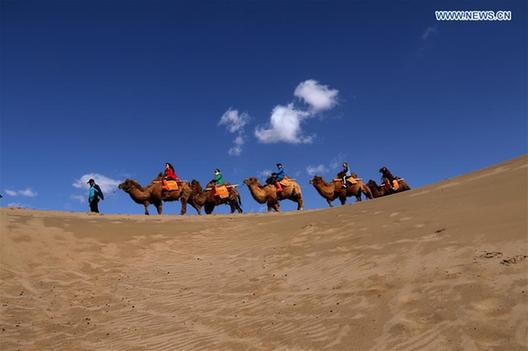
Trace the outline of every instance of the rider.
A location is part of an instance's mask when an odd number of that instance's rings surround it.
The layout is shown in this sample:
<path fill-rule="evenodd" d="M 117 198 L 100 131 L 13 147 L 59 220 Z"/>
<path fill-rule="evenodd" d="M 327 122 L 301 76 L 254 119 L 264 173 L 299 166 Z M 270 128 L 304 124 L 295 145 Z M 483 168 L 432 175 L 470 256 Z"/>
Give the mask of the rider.
<path fill-rule="evenodd" d="M 392 190 L 393 188 L 394 180 L 398 179 L 397 178 L 393 176 L 393 175 L 388 168 L 384 166 L 385 167 L 380 168 L 379 172 L 382 174 L 382 183 L 385 184 L 386 184 L 386 180 L 388 183 Z"/>
<path fill-rule="evenodd" d="M 282 192 L 283 189 L 281 184 L 280 183 L 286 176 L 285 171 L 283 167 L 282 163 L 277 163 L 276 166 L 278 170 L 277 172 L 273 172 L 271 175 L 272 178 L 275 183 L 278 192 Z"/>
<path fill-rule="evenodd" d="M 169 163 L 167 162 L 166 161 L 164 170 L 163 175 L 164 180 L 178 180 L 176 175 L 175 172 L 174 167 Z"/>
<path fill-rule="evenodd" d="M 214 173 L 215 177 L 211 181 L 215 186 L 219 186 L 224 185 L 224 181 L 223 176 L 220 169 L 219 170 L 218 168 L 214 170 Z"/>
<path fill-rule="evenodd" d="M 217 186 L 221 186 L 224 185 L 224 181 L 223 176 L 220 169 L 218 169 L 218 168 L 214 170 L 214 175 L 215 175 L 214 179 L 213 179 L 209 182 L 212 183 L 212 193 L 213 195 L 217 195 L 216 188 Z"/>
<path fill-rule="evenodd" d="M 349 166 L 347 162 L 344 162 L 342 165 L 342 169 L 337 175 L 338 178 L 342 179 L 342 187 L 345 188 L 347 187 L 347 179 L 349 175 Z"/>
<path fill-rule="evenodd" d="M 174 168 L 170 163 L 166 162 L 165 167 L 163 172 L 162 187 L 162 192 L 165 190 L 169 190 L 167 185 L 167 181 L 171 180 L 175 181 L 179 181 L 175 173 Z"/>

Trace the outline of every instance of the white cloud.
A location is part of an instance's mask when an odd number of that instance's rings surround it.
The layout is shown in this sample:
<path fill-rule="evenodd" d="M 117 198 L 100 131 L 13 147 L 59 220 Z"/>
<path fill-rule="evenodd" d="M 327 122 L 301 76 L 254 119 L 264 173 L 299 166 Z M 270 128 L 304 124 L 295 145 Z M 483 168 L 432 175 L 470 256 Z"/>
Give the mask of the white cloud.
<path fill-rule="evenodd" d="M 89 189 L 89 185 L 87 183 L 89 179 L 93 178 L 100 187 L 104 194 L 112 192 L 117 188 L 121 181 L 112 179 L 103 175 L 95 173 L 84 174 L 81 178 L 74 180 L 76 181 L 72 184 L 75 188 L 84 189 Z"/>
<path fill-rule="evenodd" d="M 35 192 L 30 188 L 27 188 L 23 190 L 12 190 L 6 189 L 5 192 L 8 196 L 12 196 L 13 197 L 18 196 L 31 197 L 35 197 L 39 194 Z"/>
<path fill-rule="evenodd" d="M 310 106 L 313 113 L 315 113 L 330 109 L 337 105 L 337 100 L 338 90 L 334 89 L 330 89 L 328 86 L 319 84 L 316 80 L 310 79 L 300 83 L 296 88 L 294 92 L 295 96 L 305 101 Z"/>
<path fill-rule="evenodd" d="M 238 134 L 233 141 L 233 146 L 228 150 L 228 154 L 232 156 L 239 156 L 242 151 L 242 147 L 245 143 L 244 134 L 244 128 L 247 124 L 251 118 L 248 114 L 244 112 L 239 114 L 238 110 L 232 110 L 230 107 L 222 116 L 218 124 L 220 126 L 225 126 L 227 131 L 232 134 Z"/>
<path fill-rule="evenodd" d="M 423 41 L 424 40 L 427 40 L 431 35 L 436 33 L 438 32 L 438 28 L 435 26 L 430 26 L 426 28 L 421 37 Z"/>
<path fill-rule="evenodd" d="M 347 155 L 343 153 L 338 153 L 337 156 L 332 159 L 329 165 L 331 169 L 341 169 L 343 162 L 346 162 L 347 158 Z"/>
<path fill-rule="evenodd" d="M 233 141 L 234 146 L 229 149 L 228 152 L 229 155 L 236 156 L 240 155 L 242 151 L 242 145 L 246 144 L 245 143 L 245 140 L 243 136 L 242 135 L 238 135 Z"/>
<path fill-rule="evenodd" d="M 236 137 L 233 142 L 236 145 L 243 145 L 245 142 L 243 137 L 239 135 L 239 136 Z"/>
<path fill-rule="evenodd" d="M 19 208 L 23 208 L 27 207 L 26 205 L 19 203 L 9 203 L 8 202 L 7 207 Z"/>
<path fill-rule="evenodd" d="M 27 188 L 24 190 L 18 191 L 19 195 L 27 197 L 34 197 L 38 195 L 38 194 L 30 189 L 31 188 Z"/>
<path fill-rule="evenodd" d="M 283 142 L 296 144 L 303 143 L 311 143 L 314 136 L 302 136 L 301 121 L 310 115 L 308 112 L 295 109 L 292 103 L 286 106 L 278 105 L 273 109 L 270 119 L 270 124 L 267 128 L 259 127 L 255 128 L 255 135 L 260 142 L 265 143 L 272 143 Z"/>
<path fill-rule="evenodd" d="M 218 125 L 224 125 L 229 132 L 230 133 L 235 133 L 243 130 L 244 126 L 250 121 L 250 117 L 246 112 L 239 114 L 238 110 L 233 110 L 230 108 L 223 114 L 219 121 Z"/>
<path fill-rule="evenodd" d="M 316 166 L 310 166 L 312 165 L 307 166 L 306 170 L 307 172 L 310 176 L 319 175 L 323 174 L 328 172 L 328 168 L 324 165 L 322 164 L 320 164 Z"/>
<path fill-rule="evenodd" d="M 272 172 L 271 170 L 267 169 L 257 172 L 257 177 L 260 178 L 266 178 L 270 176 Z"/>
<path fill-rule="evenodd" d="M 235 145 L 228 150 L 228 154 L 232 156 L 238 156 L 242 153 L 242 149 L 241 146 L 237 145 Z"/>
<path fill-rule="evenodd" d="M 338 90 L 329 88 L 328 86 L 319 84 L 316 80 L 306 80 L 298 85 L 294 91 L 294 95 L 302 100 L 310 106 L 309 110 L 304 110 L 296 108 L 293 103 L 286 105 L 277 105 L 273 110 L 270 119 L 270 123 L 264 127 L 260 126 L 255 129 L 255 135 L 261 143 L 274 143 L 283 142 L 296 144 L 309 143 L 313 141 L 314 135 L 305 136 L 301 125 L 304 120 L 314 116 L 320 112 L 331 109 L 337 105 L 337 100 Z"/>
<path fill-rule="evenodd" d="M 69 198 L 79 201 L 81 203 L 85 203 L 86 201 L 86 196 L 78 195 L 71 195 L 71 197 Z"/>

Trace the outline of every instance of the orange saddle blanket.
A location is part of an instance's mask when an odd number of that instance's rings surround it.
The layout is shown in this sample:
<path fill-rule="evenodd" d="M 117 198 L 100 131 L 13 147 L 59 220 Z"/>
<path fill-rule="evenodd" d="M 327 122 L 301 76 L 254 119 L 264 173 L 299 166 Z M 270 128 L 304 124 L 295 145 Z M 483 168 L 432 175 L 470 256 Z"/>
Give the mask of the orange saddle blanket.
<path fill-rule="evenodd" d="M 347 178 L 347 182 L 353 185 L 358 183 L 357 179 L 355 177 L 351 176 Z"/>
<path fill-rule="evenodd" d="M 178 185 L 177 181 L 173 180 L 164 180 L 162 185 L 162 189 L 169 191 L 173 191 L 178 190 Z"/>
<path fill-rule="evenodd" d="M 291 183 L 290 179 L 286 178 L 285 178 L 279 182 L 282 186 L 287 187 L 287 186 L 291 185 Z"/>
<path fill-rule="evenodd" d="M 216 195 L 223 199 L 229 197 L 229 192 L 226 186 L 224 185 L 220 185 L 222 186 L 216 186 L 215 189 L 215 195 Z"/>

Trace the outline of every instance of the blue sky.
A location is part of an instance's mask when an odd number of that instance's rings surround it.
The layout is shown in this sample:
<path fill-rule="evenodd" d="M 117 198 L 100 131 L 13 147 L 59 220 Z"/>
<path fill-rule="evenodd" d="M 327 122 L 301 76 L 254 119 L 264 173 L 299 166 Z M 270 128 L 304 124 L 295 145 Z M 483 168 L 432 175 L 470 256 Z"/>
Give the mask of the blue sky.
<path fill-rule="evenodd" d="M 87 190 L 75 186 L 84 175 L 99 174 L 110 191 L 100 208 L 107 213 L 142 213 L 142 207 L 131 202 L 127 195 L 110 187 L 127 176 L 147 184 L 161 169 L 165 160 L 173 163 L 179 176 L 204 182 L 212 177 L 213 168 L 221 168 L 227 181 L 241 184 L 244 177 L 262 174 L 281 161 L 303 187 L 307 209 L 327 206 L 308 183 L 308 170 L 315 169 L 329 180 L 338 170 L 338 164 L 346 160 L 364 179 L 379 179 L 378 168 L 385 165 L 417 187 L 513 158 L 527 152 L 527 2 L 449 1 L 439 6 L 423 2 L 215 1 L 191 2 L 163 1 L 1 1 L 1 70 L 0 177 L 1 205 L 18 204 L 39 209 L 85 211 Z M 512 22 L 436 22 L 434 10 L 512 10 Z M 243 207 L 247 212 L 262 210 L 242 187 Z M 178 213 L 180 204 L 166 204 L 167 213 Z M 218 124 L 227 111 L 226 123 Z M 295 208 L 284 201 L 283 209 Z"/>

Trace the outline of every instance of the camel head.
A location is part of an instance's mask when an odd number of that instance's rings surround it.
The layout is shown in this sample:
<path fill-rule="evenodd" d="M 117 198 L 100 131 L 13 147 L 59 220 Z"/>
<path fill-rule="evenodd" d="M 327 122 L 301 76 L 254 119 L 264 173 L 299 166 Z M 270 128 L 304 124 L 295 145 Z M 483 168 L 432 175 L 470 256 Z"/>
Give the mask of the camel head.
<path fill-rule="evenodd" d="M 308 182 L 313 185 L 317 185 L 323 183 L 323 181 L 322 177 L 318 176 L 315 176 Z"/>
<path fill-rule="evenodd" d="M 258 185 L 259 183 L 258 179 L 254 177 L 248 177 L 250 178 L 246 178 L 243 182 L 245 184 L 249 186 L 252 185 Z"/>
<path fill-rule="evenodd" d="M 126 179 L 122 183 L 118 185 L 118 188 L 126 192 L 128 192 L 134 188 L 141 188 L 138 183 L 131 179 Z"/>

